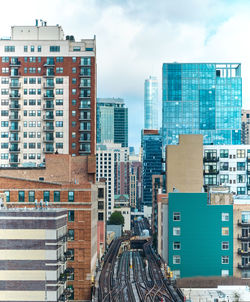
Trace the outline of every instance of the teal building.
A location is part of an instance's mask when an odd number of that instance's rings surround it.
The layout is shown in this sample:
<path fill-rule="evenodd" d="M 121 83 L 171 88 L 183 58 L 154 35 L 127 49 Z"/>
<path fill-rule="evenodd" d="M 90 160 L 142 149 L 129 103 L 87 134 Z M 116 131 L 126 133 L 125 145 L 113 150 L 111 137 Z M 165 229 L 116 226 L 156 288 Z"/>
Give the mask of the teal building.
<path fill-rule="evenodd" d="M 168 264 L 175 277 L 179 278 L 203 276 L 233 276 L 233 205 L 218 204 L 214 205 L 210 204 L 207 193 L 169 193 L 169 200 L 168 209 L 163 215 L 167 214 L 168 220 Z"/>

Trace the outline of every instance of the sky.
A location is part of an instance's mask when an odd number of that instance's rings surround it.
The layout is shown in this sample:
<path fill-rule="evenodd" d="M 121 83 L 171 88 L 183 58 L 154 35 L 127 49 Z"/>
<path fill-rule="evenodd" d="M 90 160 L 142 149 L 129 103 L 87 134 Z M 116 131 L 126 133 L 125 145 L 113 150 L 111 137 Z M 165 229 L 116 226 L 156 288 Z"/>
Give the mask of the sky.
<path fill-rule="evenodd" d="M 156 76 L 159 80 L 159 128 L 161 123 L 161 76 L 162 62 L 236 62 L 242 63 L 243 93 L 243 108 L 250 109 L 250 87 L 249 83 L 250 63 L 250 40 L 249 36 L 250 22 L 250 0 L 244 0 L 122 0 L 45 0 L 41 1 L 19 0 L 3 1 L 1 10 L 0 27 L 0 37 L 10 36 L 10 28 L 14 25 L 35 25 L 35 19 L 47 21 L 48 26 L 58 24 L 63 27 L 65 35 L 74 35 L 77 40 L 84 38 L 92 38 L 96 34 L 97 52 L 97 97 L 117 97 L 124 98 L 129 110 L 129 145 L 138 148 L 140 144 L 140 132 L 143 127 L 144 89 L 144 80 L 151 75 Z"/>

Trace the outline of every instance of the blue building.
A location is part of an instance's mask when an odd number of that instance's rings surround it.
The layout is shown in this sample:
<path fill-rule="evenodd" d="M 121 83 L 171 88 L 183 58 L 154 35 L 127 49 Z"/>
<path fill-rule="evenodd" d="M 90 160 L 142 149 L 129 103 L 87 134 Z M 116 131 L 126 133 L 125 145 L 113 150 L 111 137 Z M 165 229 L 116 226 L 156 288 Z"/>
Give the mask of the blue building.
<path fill-rule="evenodd" d="M 115 143 L 120 143 L 124 147 L 128 147 L 128 109 L 125 104 L 123 99 L 117 98 L 98 98 L 97 102 L 96 137 L 97 143 L 104 143 L 105 141 L 109 141 Z"/>
<path fill-rule="evenodd" d="M 204 138 L 204 144 L 214 144 L 218 145 L 225 144 L 241 144 L 241 124 L 242 90 L 241 64 L 237 63 L 193 63 L 189 64 L 185 63 L 164 63 L 162 73 L 163 80 L 162 87 L 162 132 L 164 141 L 164 145 L 169 144 L 177 144 L 178 140 L 179 134 L 203 134 Z"/>
<path fill-rule="evenodd" d="M 160 175 L 162 171 L 162 138 L 158 131 L 159 130 L 144 130 L 142 135 L 143 157 L 143 201 L 141 205 L 152 206 L 152 175 Z"/>
<path fill-rule="evenodd" d="M 145 80 L 144 87 L 144 129 L 158 129 L 158 82 L 156 77 L 154 77 L 150 76 L 149 78 Z"/>

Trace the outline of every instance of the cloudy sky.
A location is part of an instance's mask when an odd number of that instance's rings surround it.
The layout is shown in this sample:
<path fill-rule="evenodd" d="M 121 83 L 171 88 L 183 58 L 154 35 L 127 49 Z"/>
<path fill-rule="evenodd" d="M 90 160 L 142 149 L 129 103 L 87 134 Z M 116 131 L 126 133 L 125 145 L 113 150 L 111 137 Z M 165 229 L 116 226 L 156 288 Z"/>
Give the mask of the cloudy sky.
<path fill-rule="evenodd" d="M 73 34 L 76 39 L 85 38 L 91 38 L 96 34 L 97 44 L 98 84 L 97 90 L 98 97 L 120 97 L 124 98 L 129 109 L 129 144 L 138 147 L 140 143 L 140 130 L 143 126 L 143 91 L 144 79 L 150 75 L 158 76 L 160 88 L 162 62 L 242 62 L 243 90 L 243 108 L 250 108 L 250 88 L 249 84 L 250 62 L 250 0 L 244 0 L 115 0 L 45 0 L 41 1 L 19 0 L 3 1 L 1 10 L 0 27 L 0 36 L 10 36 L 10 26 L 15 25 L 35 25 L 35 19 L 43 19 L 50 25 L 61 24 L 66 34 Z M 159 97 L 159 115 L 161 110 L 161 91 Z"/>

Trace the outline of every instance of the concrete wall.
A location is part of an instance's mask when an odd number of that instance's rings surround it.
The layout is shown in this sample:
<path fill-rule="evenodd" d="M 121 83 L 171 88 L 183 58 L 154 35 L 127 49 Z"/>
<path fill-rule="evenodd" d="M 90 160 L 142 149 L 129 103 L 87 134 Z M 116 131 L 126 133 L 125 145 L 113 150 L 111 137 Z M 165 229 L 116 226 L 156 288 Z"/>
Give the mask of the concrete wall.
<path fill-rule="evenodd" d="M 179 192 L 188 192 L 193 193 L 198 192 L 202 192 L 203 186 L 203 135 L 180 135 L 179 140 L 179 145 L 170 145 L 166 147 L 166 188 L 168 193 L 173 192 L 173 188 L 177 188 Z"/>

